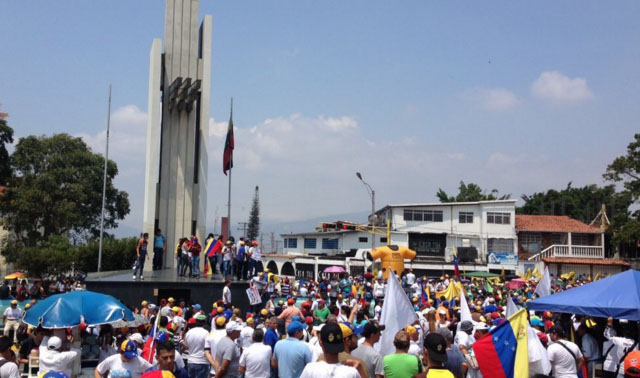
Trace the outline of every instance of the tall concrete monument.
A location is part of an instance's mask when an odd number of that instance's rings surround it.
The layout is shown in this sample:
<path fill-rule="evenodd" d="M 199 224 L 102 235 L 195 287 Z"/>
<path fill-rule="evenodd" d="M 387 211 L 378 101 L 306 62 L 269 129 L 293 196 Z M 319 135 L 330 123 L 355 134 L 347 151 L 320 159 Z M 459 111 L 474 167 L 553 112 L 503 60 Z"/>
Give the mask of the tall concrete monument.
<path fill-rule="evenodd" d="M 164 43 L 164 53 L 161 39 L 154 39 L 151 46 L 150 57 L 144 215 L 143 231 L 150 234 L 150 252 L 152 248 L 154 230 L 159 227 L 167 239 L 167 252 L 163 257 L 163 267 L 175 267 L 174 250 L 179 238 L 196 234 L 201 241 L 205 235 L 207 187 L 208 132 L 211 79 L 211 54 L 212 20 L 211 15 L 205 15 L 199 29 L 199 0 L 166 0 Z M 152 268 L 149 262 L 145 267 Z"/>

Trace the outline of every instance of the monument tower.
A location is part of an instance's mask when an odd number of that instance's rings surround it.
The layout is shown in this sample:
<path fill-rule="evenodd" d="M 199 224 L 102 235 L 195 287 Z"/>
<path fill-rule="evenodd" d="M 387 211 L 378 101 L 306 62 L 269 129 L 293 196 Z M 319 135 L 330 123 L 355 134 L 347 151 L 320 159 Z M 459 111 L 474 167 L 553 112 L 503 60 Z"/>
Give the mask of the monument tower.
<path fill-rule="evenodd" d="M 150 51 L 150 60 L 144 213 L 143 231 L 150 234 L 150 251 L 152 247 L 154 230 L 159 227 L 167 239 L 167 252 L 163 257 L 163 267 L 173 267 L 175 263 L 174 250 L 179 238 L 196 234 L 202 242 L 205 234 L 207 186 L 208 132 L 210 100 L 212 17 L 206 14 L 199 28 L 199 0 L 166 0 L 164 36 L 164 52 L 161 39 L 154 39 Z M 151 269 L 151 263 L 145 266 Z"/>

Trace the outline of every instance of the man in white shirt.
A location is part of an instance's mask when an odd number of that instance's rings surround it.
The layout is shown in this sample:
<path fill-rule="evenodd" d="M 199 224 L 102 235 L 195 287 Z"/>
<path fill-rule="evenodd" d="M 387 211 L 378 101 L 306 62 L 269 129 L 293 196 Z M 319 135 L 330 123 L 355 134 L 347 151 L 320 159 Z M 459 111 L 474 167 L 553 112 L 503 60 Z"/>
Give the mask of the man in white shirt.
<path fill-rule="evenodd" d="M 416 280 L 416 277 L 411 268 L 410 268 L 408 273 L 406 275 L 406 282 L 408 286 L 410 286 L 414 284 Z"/>
<path fill-rule="evenodd" d="M 326 323 L 320 332 L 320 344 L 323 350 L 324 361 L 312 362 L 307 364 L 301 374 L 301 378 L 321 378 L 330 377 L 353 378 L 360 378 L 361 376 L 356 367 L 360 367 L 358 362 L 351 360 L 347 360 L 340 363 L 338 358 L 339 353 L 344 352 L 345 347 L 342 334 L 342 330 L 338 324 L 334 323 Z"/>
<path fill-rule="evenodd" d="M 60 338 L 56 336 L 53 336 L 49 338 L 47 345 L 47 351 L 39 356 L 39 374 L 40 374 L 50 371 L 62 372 L 71 378 L 73 368 L 72 363 L 78 356 L 78 352 L 74 351 L 61 351 L 62 346 L 62 342 Z"/>
<path fill-rule="evenodd" d="M 243 373 L 245 378 L 269 378 L 271 372 L 270 368 L 271 348 L 263 343 L 264 336 L 264 332 L 258 329 L 253 331 L 252 338 L 253 342 L 249 347 L 245 348 L 240 358 L 239 365 L 239 369 L 240 373 Z"/>
<path fill-rule="evenodd" d="M 215 376 L 215 371 L 218 367 L 215 358 L 217 350 L 217 344 L 220 340 L 226 336 L 226 318 L 223 316 L 217 316 L 212 322 L 215 329 L 210 332 L 206 340 L 205 345 L 205 356 L 209 363 L 211 367 L 211 374 Z"/>
<path fill-rule="evenodd" d="M 9 338 L 5 336 L 0 336 L 0 378 L 18 378 L 20 375 L 17 364 L 12 360 L 12 352 L 11 347 L 13 343 Z"/>
<path fill-rule="evenodd" d="M 13 331 L 13 342 L 17 344 L 17 332 L 23 312 L 18 306 L 18 300 L 12 300 L 10 306 L 11 307 L 6 308 L 3 315 L 4 331 L 4 336 L 9 336 L 11 331 Z"/>
<path fill-rule="evenodd" d="M 209 332 L 205 329 L 203 327 L 206 320 L 206 316 L 202 314 L 198 314 L 195 316 L 196 322 L 196 326 L 187 332 L 182 343 L 188 350 L 187 369 L 190 378 L 209 378 L 210 365 L 204 354 L 205 345 Z"/>
<path fill-rule="evenodd" d="M 94 371 L 94 378 L 102 378 L 108 372 L 108 378 L 120 378 L 124 377 L 131 378 L 139 378 L 147 370 L 152 367 L 152 364 L 137 355 L 137 347 L 133 341 L 125 340 L 120 347 L 120 353 L 110 356 L 100 363 Z"/>
<path fill-rule="evenodd" d="M 230 292 L 231 281 L 227 279 L 225 282 L 225 286 L 223 287 L 222 298 L 224 304 L 231 304 L 231 290 Z"/>
<path fill-rule="evenodd" d="M 577 372 L 581 367 L 584 361 L 579 347 L 575 344 L 567 340 L 563 340 L 564 334 L 564 330 L 559 326 L 553 326 L 550 330 L 550 335 L 553 343 L 549 345 L 547 352 L 552 368 L 553 377 L 560 378 L 577 378 Z"/>
<path fill-rule="evenodd" d="M 466 320 L 461 322 L 459 331 L 456 333 L 454 343 L 459 346 L 462 345 L 468 348 L 475 342 L 475 340 L 472 335 L 474 327 L 473 322 Z"/>

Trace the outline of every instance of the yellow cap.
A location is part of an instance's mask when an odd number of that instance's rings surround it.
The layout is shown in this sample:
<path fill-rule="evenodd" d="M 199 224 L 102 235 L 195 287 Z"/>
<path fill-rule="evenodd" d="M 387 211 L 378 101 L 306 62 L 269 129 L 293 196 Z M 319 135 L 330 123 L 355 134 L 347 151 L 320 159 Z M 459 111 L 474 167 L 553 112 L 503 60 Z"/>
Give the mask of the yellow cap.
<path fill-rule="evenodd" d="M 262 309 L 261 312 L 260 312 L 262 316 L 266 316 L 268 315 L 268 311 L 266 309 Z"/>
<path fill-rule="evenodd" d="M 407 326 L 406 331 L 409 335 L 413 335 L 413 334 L 417 333 L 417 329 L 415 327 L 411 326 Z"/>
<path fill-rule="evenodd" d="M 142 301 L 141 305 L 144 307 L 148 305 L 148 303 L 145 299 L 144 301 Z"/>
<path fill-rule="evenodd" d="M 174 302 L 175 301 L 173 297 L 169 297 L 168 300 L 168 302 Z"/>
<path fill-rule="evenodd" d="M 482 316 L 479 318 L 481 322 L 486 322 L 486 318 L 485 320 L 484 316 Z"/>
<path fill-rule="evenodd" d="M 25 309 L 29 309 L 31 306 L 30 302 L 29 304 L 28 302 L 25 306 Z"/>
<path fill-rule="evenodd" d="M 18 303 L 18 301 L 16 300 L 12 300 L 11 303 L 13 305 L 17 305 Z"/>
<path fill-rule="evenodd" d="M 255 321 L 254 321 L 253 317 L 249 317 L 246 322 L 248 324 L 254 324 Z"/>
<path fill-rule="evenodd" d="M 225 324 L 226 322 L 226 318 L 224 316 L 220 316 L 216 318 L 215 323 L 219 326 L 221 326 Z"/>
<path fill-rule="evenodd" d="M 339 324 L 343 335 L 343 339 L 345 339 L 353 335 L 353 331 L 346 325 L 342 323 Z"/>
<path fill-rule="evenodd" d="M 418 302 L 418 298 L 414 296 L 412 299 L 413 304 L 414 303 L 417 303 Z"/>
<path fill-rule="evenodd" d="M 180 312 L 180 308 L 178 306 L 174 306 L 172 309 L 172 311 L 178 313 Z"/>

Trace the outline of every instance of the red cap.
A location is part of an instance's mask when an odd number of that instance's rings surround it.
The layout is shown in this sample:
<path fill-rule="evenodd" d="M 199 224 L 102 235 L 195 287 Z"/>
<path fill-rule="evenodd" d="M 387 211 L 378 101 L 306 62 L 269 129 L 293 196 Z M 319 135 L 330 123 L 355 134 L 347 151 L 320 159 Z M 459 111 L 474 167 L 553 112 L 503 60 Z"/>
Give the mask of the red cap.
<path fill-rule="evenodd" d="M 193 317 L 189 319 L 187 323 L 190 324 L 194 324 L 196 323 L 196 319 Z"/>
<path fill-rule="evenodd" d="M 311 316 L 307 316 L 305 320 L 306 323 L 308 324 L 312 324 L 313 322 L 313 318 Z"/>
<path fill-rule="evenodd" d="M 552 322 L 549 320 L 545 321 L 544 324 L 545 328 L 549 329 L 554 326 L 553 322 Z"/>
<path fill-rule="evenodd" d="M 293 305 L 295 302 L 296 301 L 292 298 L 289 298 L 287 301 L 287 302 L 289 305 Z"/>
<path fill-rule="evenodd" d="M 498 312 L 495 312 L 491 313 L 491 318 L 494 319 L 494 320 L 499 318 L 500 316 Z"/>
<path fill-rule="evenodd" d="M 640 377 L 640 351 L 631 351 L 627 356 L 624 361 L 624 369 L 625 377 Z"/>

